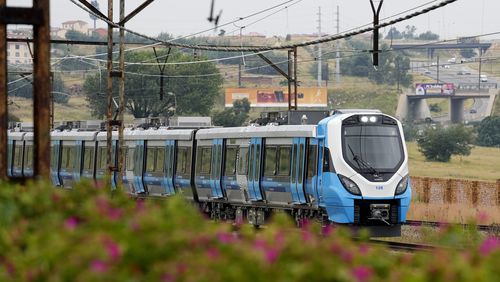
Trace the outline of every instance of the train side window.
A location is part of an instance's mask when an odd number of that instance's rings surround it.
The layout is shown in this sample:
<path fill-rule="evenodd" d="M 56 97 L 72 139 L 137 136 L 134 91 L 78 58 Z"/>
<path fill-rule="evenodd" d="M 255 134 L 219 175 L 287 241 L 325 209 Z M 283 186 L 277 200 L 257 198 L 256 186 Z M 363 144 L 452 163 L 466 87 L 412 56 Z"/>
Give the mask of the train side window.
<path fill-rule="evenodd" d="M 260 158 L 261 160 L 261 145 L 259 144 L 257 144 L 256 147 L 254 147 L 256 151 L 256 153 L 255 155 L 257 159 L 255 163 L 255 169 L 254 173 L 256 177 L 255 179 L 254 177 L 254 181 L 259 181 L 259 178 L 258 178 L 260 174 L 261 163 Z"/>
<path fill-rule="evenodd" d="M 83 156 L 84 164 L 83 162 L 83 167 L 85 170 L 89 170 L 91 169 L 92 157 L 93 159 L 92 151 L 90 147 L 85 147 L 84 149 Z"/>
<path fill-rule="evenodd" d="M 331 155 L 328 148 L 324 148 L 323 163 L 323 172 L 335 172 L 332 161 L 331 156 Z"/>
<path fill-rule="evenodd" d="M 133 171 L 134 169 L 134 154 L 135 148 L 129 148 L 127 149 L 126 158 L 126 170 L 129 171 Z"/>
<path fill-rule="evenodd" d="M 98 164 L 99 169 L 106 169 L 107 155 L 107 148 L 103 147 L 100 147 L 99 150 L 99 166 Z"/>
<path fill-rule="evenodd" d="M 241 175 L 245 175 L 247 174 L 248 158 L 248 148 L 246 147 L 240 147 L 238 157 L 238 174 Z"/>
<path fill-rule="evenodd" d="M 68 169 L 73 170 L 75 167 L 76 151 L 76 147 L 74 146 L 72 146 L 68 148 Z"/>
<path fill-rule="evenodd" d="M 236 163 L 237 151 L 237 147 L 226 147 L 225 168 L 225 170 L 224 175 L 229 176 L 234 176 L 236 173 Z"/>
<path fill-rule="evenodd" d="M 51 161 L 50 159 L 52 169 L 55 170 L 57 169 L 57 164 L 58 160 L 57 158 L 58 156 L 56 150 L 56 146 L 53 144 L 52 143 L 51 150 Z"/>
<path fill-rule="evenodd" d="M 315 145 L 309 145 L 308 148 L 307 168 L 307 179 L 311 180 L 317 173 L 317 165 L 316 167 L 317 161 L 317 146 Z"/>
<path fill-rule="evenodd" d="M 31 146 L 26 146 L 25 163 L 25 168 L 30 168 L 31 170 L 33 163 L 33 146 L 29 145 Z"/>
<path fill-rule="evenodd" d="M 68 148 L 67 146 L 63 146 L 62 149 L 61 167 L 62 168 L 67 169 L 68 167 Z"/>
<path fill-rule="evenodd" d="M 277 171 L 277 147 L 275 146 L 266 146 L 265 149 L 265 158 L 264 175 L 267 176 L 272 176 L 276 175 Z"/>
<path fill-rule="evenodd" d="M 283 176 L 289 176 L 290 174 L 290 167 L 291 157 L 290 159 L 291 153 L 291 147 L 289 146 L 281 146 L 279 150 L 278 172 L 278 175 Z"/>
<path fill-rule="evenodd" d="M 176 172 L 177 174 L 181 174 L 181 175 L 186 173 L 186 168 L 187 152 L 187 148 L 179 147 L 177 147 L 177 155 Z"/>
<path fill-rule="evenodd" d="M 163 147 L 161 148 L 157 148 L 156 153 L 156 159 L 155 172 L 163 172 L 164 167 L 165 153 L 165 148 Z"/>
<path fill-rule="evenodd" d="M 197 173 L 204 174 L 209 174 L 210 172 L 210 165 L 211 159 L 212 147 L 198 147 L 198 152 L 197 156 L 196 169 Z"/>
<path fill-rule="evenodd" d="M 151 172 L 155 171 L 154 170 L 155 164 L 155 148 L 151 147 L 149 147 L 147 148 L 146 163 L 146 171 Z"/>
<path fill-rule="evenodd" d="M 14 165 L 17 167 L 21 167 L 22 163 L 22 146 L 18 145 L 15 146 Z"/>
<path fill-rule="evenodd" d="M 299 149 L 299 159 L 298 157 L 299 163 L 299 168 L 298 183 L 302 183 L 303 181 L 303 177 L 304 171 L 303 173 L 304 167 L 304 155 L 305 153 L 304 144 L 300 144 Z"/>

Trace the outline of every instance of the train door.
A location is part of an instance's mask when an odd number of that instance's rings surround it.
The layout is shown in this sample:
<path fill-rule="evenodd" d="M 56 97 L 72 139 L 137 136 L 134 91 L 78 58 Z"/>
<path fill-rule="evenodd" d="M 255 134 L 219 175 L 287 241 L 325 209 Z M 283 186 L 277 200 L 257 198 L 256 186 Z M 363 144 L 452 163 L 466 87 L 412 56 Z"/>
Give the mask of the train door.
<path fill-rule="evenodd" d="M 59 140 L 52 140 L 51 143 L 51 170 L 50 168 L 51 177 L 52 181 L 55 186 L 61 186 L 62 184 L 59 173 L 60 169 L 60 155 L 61 141 Z"/>
<path fill-rule="evenodd" d="M 31 136 L 30 140 L 25 141 L 24 151 L 23 172 L 23 176 L 28 177 L 34 176 L 33 175 L 33 147 L 32 134 Z M 28 133 L 24 136 L 26 140 L 28 134 L 32 133 Z"/>
<path fill-rule="evenodd" d="M 251 201 L 258 201 L 263 200 L 262 193 L 260 187 L 261 168 L 262 156 L 262 138 L 252 138 L 250 142 L 249 155 L 248 175 L 248 179 L 249 197 Z"/>
<path fill-rule="evenodd" d="M 77 155 L 77 149 L 79 149 L 75 141 L 65 141 L 67 140 L 61 142 L 61 156 L 60 171 L 59 173 L 62 186 L 66 188 L 71 188 L 75 180 L 74 175 L 76 168 L 78 160 L 76 159 Z"/>
<path fill-rule="evenodd" d="M 135 145 L 134 156 L 134 170 L 133 168 L 134 176 L 134 182 L 135 192 L 138 193 L 146 193 L 146 191 L 143 180 L 144 166 L 144 152 L 145 144 L 144 140 L 138 140 Z"/>
<path fill-rule="evenodd" d="M 292 199 L 293 203 L 298 204 L 302 204 L 306 202 L 304 191 L 305 160 L 306 148 L 306 138 L 293 138 L 292 153 L 291 181 L 291 185 Z"/>
<path fill-rule="evenodd" d="M 172 163 L 175 164 L 175 168 L 174 172 L 175 174 L 173 183 L 174 183 L 176 192 L 181 193 L 185 198 L 190 199 L 194 199 L 196 194 L 193 191 L 193 184 L 191 181 L 191 176 L 194 171 L 192 168 L 193 156 L 192 158 L 193 150 L 193 141 L 182 141 L 180 140 L 176 142 L 175 151 L 176 149 L 175 158 L 175 162 Z"/>
<path fill-rule="evenodd" d="M 244 147 L 242 146 L 246 140 L 246 145 L 248 146 L 248 140 L 227 139 L 224 148 L 224 161 L 222 182 L 222 186 L 226 194 L 226 196 L 229 202 L 246 202 L 248 198 L 247 179 L 246 175 L 247 173 L 246 168 L 248 164 L 247 156 L 248 152 L 248 147 Z"/>
<path fill-rule="evenodd" d="M 309 202 L 314 205 L 318 204 L 317 200 L 319 199 L 318 188 L 317 184 L 318 172 L 317 174 L 319 160 L 318 155 L 318 139 L 311 138 L 307 147 L 306 162 L 307 166 L 306 167 L 306 174 L 305 189 L 306 197 Z"/>
<path fill-rule="evenodd" d="M 211 177 L 213 168 L 211 166 L 213 162 L 212 160 L 213 152 L 212 154 L 213 144 L 212 140 L 198 140 L 196 150 L 195 177 L 195 182 L 196 192 L 199 200 L 208 200 L 217 196 L 213 194 L 212 188 Z"/>
<path fill-rule="evenodd" d="M 123 148 L 125 154 L 124 158 L 125 162 L 125 172 L 123 176 L 123 181 L 124 189 L 128 192 L 126 193 L 132 194 L 135 192 L 134 181 L 134 176 L 135 154 L 135 142 L 131 141 L 126 141 L 127 146 Z"/>
<path fill-rule="evenodd" d="M 165 153 L 165 176 L 163 180 L 163 185 L 165 189 L 167 195 L 173 195 L 175 194 L 174 185 L 174 178 L 175 156 L 175 147 L 176 141 L 174 140 L 166 140 L 165 143 L 166 150 Z"/>
<path fill-rule="evenodd" d="M 147 191 L 148 191 L 148 195 L 164 196 L 164 195 L 168 194 L 165 183 L 166 178 L 165 163 L 166 149 L 165 142 L 161 141 L 154 140 L 152 141 L 145 141 L 145 162 L 146 164 L 144 170 L 143 182 Z"/>
<path fill-rule="evenodd" d="M 112 153 L 111 161 L 114 167 L 116 168 L 118 163 L 117 156 L 118 144 L 118 140 L 112 140 L 112 146 L 111 155 Z M 116 169 L 114 170 L 113 171 L 111 177 L 111 182 L 112 190 L 115 190 L 117 186 L 117 181 L 118 173 Z"/>
<path fill-rule="evenodd" d="M 19 140 L 15 140 L 13 145 L 14 147 L 13 169 L 13 173 L 12 173 L 14 177 L 22 177 L 23 157 L 24 151 L 23 146 L 24 148 L 24 141 Z"/>
<path fill-rule="evenodd" d="M 82 164 L 83 160 L 82 158 L 84 154 L 83 155 L 84 146 L 84 142 L 80 140 L 77 140 L 75 146 L 75 163 L 73 173 L 73 178 L 74 182 L 79 182 L 81 178 L 82 168 Z"/>
<path fill-rule="evenodd" d="M 241 142 L 237 154 L 237 161 L 236 180 L 237 184 L 240 188 L 240 195 L 235 196 L 239 201 L 246 202 L 249 200 L 249 187 L 248 176 L 249 154 L 249 149 L 248 140 L 244 140 L 244 142 Z"/>
<path fill-rule="evenodd" d="M 210 181 L 210 185 L 212 192 L 212 198 L 216 199 L 225 197 L 224 196 L 222 191 L 221 182 L 222 159 L 223 155 L 222 148 L 223 143 L 223 139 L 214 139 L 212 142 L 212 153 L 211 162 Z"/>

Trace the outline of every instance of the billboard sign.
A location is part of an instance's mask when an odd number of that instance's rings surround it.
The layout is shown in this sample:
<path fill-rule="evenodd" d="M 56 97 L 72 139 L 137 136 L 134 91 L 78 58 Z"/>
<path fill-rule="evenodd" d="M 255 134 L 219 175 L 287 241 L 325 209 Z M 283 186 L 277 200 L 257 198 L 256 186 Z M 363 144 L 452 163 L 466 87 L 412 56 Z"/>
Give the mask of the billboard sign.
<path fill-rule="evenodd" d="M 234 101 L 246 98 L 248 99 L 252 107 L 288 107 L 288 100 L 289 96 L 287 88 L 275 87 L 277 88 L 225 88 L 225 107 L 232 107 Z M 299 107 L 327 107 L 327 88 L 309 87 L 299 87 L 297 95 L 297 103 Z M 292 95 L 291 100 L 292 106 L 294 103 L 294 98 Z"/>
<path fill-rule="evenodd" d="M 415 94 L 418 95 L 451 95 L 455 94 L 455 87 L 453 83 L 417 83 L 416 86 Z"/>

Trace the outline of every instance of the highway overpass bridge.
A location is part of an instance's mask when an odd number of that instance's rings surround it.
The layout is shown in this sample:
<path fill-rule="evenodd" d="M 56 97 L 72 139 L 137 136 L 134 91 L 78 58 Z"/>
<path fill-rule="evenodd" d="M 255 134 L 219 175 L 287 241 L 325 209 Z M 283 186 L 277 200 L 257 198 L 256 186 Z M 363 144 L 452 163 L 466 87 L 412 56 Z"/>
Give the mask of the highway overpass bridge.
<path fill-rule="evenodd" d="M 498 89 L 494 88 L 478 90 L 476 86 L 476 89 L 463 89 L 452 95 L 434 94 L 418 95 L 413 91 L 401 94 L 399 97 L 398 106 L 396 113 L 396 117 L 401 120 L 425 120 L 432 117 L 426 100 L 432 98 L 449 99 L 449 120 L 453 123 L 462 123 L 464 120 L 464 101 L 468 99 L 487 99 L 486 108 L 484 112 L 484 116 L 488 116 L 492 114 L 495 99 L 498 94 Z"/>
<path fill-rule="evenodd" d="M 397 50 L 412 50 L 423 49 L 427 50 L 428 58 L 433 59 L 435 50 L 442 49 L 477 49 L 480 51 L 480 55 L 484 54 L 484 52 L 490 48 L 492 44 L 490 43 L 481 43 L 476 43 L 411 43 L 393 44 L 391 45 L 392 49 Z"/>

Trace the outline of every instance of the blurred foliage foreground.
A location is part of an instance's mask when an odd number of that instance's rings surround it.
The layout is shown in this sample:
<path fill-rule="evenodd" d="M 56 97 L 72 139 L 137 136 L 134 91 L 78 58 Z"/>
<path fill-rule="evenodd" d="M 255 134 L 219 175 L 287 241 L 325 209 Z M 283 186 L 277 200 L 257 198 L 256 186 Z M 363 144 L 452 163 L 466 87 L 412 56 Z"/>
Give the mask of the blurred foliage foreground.
<path fill-rule="evenodd" d="M 248 223 L 238 226 L 208 220 L 188 203 L 181 199 L 137 201 L 119 193 L 111 194 L 104 188 L 95 188 L 88 184 L 81 184 L 74 189 L 64 191 L 52 188 L 50 184 L 32 183 L 22 187 L 3 183 L 0 193 L 0 281 L 321 281 L 500 281 L 500 241 L 494 237 L 483 238 L 472 231 L 465 234 L 452 229 L 443 229 L 435 239 L 436 244 L 452 246 L 435 252 L 409 253 L 396 252 L 369 244 L 367 240 L 353 241 L 348 231 L 340 228 L 322 227 L 313 222 L 298 230 L 285 215 L 277 214 L 267 228 L 255 231 Z"/>

